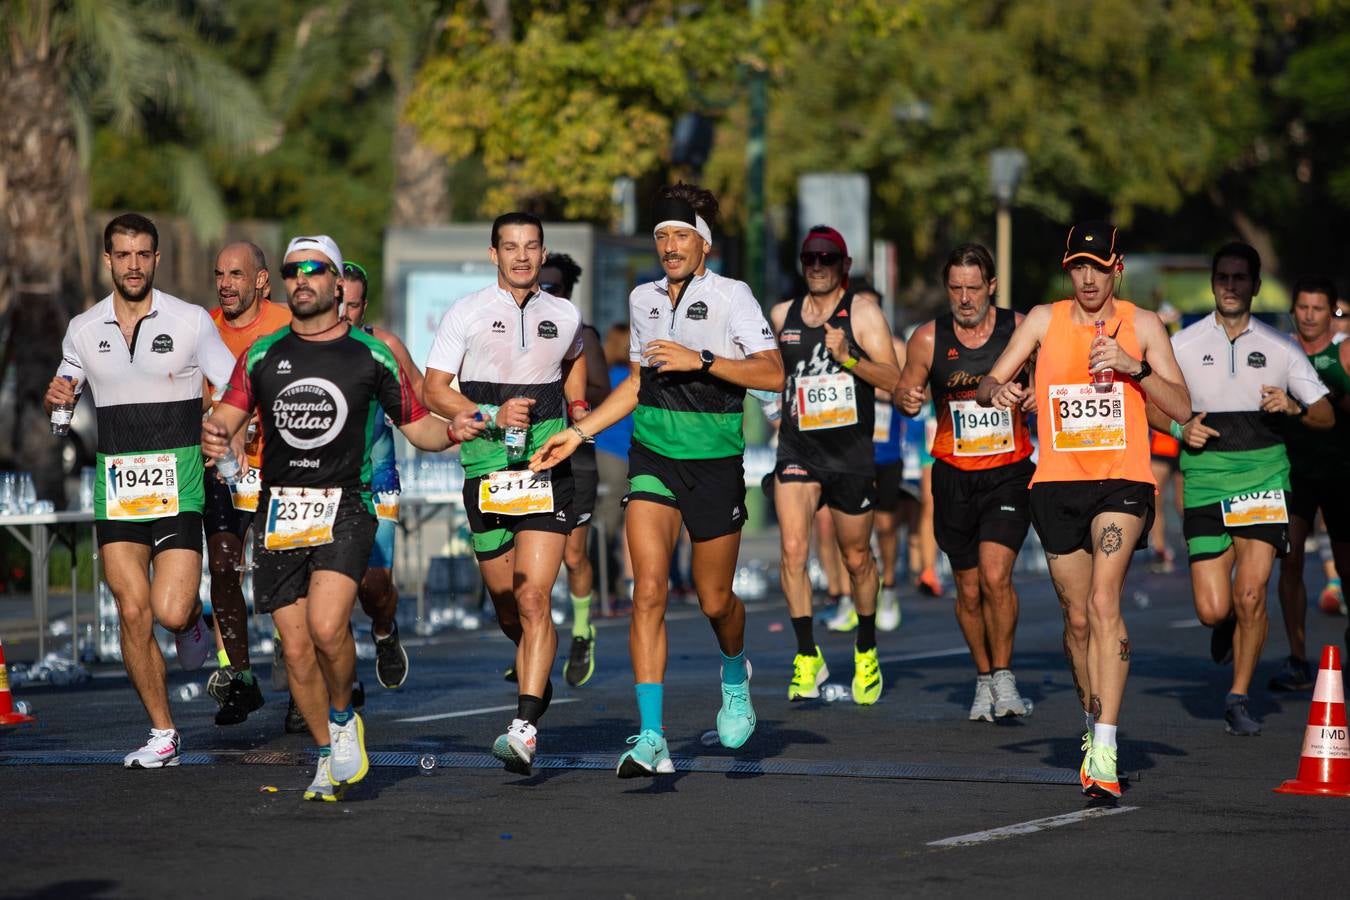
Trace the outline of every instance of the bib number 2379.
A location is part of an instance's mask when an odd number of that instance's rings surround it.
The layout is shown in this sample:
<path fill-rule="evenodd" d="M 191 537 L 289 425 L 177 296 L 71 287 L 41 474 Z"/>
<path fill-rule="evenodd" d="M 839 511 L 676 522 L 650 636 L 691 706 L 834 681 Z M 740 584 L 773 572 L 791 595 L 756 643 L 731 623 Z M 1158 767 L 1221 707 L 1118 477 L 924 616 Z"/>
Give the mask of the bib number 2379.
<path fill-rule="evenodd" d="M 290 550 L 332 543 L 334 525 L 342 492 L 342 488 L 322 489 L 314 488 L 272 487 L 267 510 L 264 545 L 267 550 Z"/>

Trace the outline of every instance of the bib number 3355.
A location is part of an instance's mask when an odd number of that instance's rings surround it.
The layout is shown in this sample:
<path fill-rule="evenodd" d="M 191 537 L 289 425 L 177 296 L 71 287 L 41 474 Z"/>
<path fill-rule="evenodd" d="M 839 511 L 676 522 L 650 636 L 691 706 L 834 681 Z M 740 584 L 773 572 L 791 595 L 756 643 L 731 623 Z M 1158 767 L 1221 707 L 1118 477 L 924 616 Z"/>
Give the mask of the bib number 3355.
<path fill-rule="evenodd" d="M 1107 392 L 1101 392 L 1092 384 L 1062 385 L 1051 385 L 1048 392 L 1054 448 L 1059 451 L 1077 452 L 1126 449 L 1126 438 L 1123 385 L 1116 381 Z"/>
<path fill-rule="evenodd" d="M 268 502 L 264 545 L 267 550 L 290 550 L 332 543 L 334 525 L 342 492 L 341 488 L 322 489 L 316 488 L 272 487 Z"/>

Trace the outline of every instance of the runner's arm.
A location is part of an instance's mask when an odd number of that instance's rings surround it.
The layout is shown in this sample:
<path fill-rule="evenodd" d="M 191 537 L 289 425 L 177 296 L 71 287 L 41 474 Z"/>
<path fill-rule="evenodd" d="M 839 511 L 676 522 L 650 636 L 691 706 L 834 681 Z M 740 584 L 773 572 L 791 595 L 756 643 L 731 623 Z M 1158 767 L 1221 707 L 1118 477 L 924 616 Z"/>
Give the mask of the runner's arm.
<path fill-rule="evenodd" d="M 1301 349 L 1296 346 L 1290 354 L 1283 409 L 1277 410 L 1298 417 L 1304 426 L 1318 430 L 1330 429 L 1334 424 L 1335 418 L 1327 387 Z"/>
<path fill-rule="evenodd" d="M 573 404 L 578 402 L 585 403 L 587 383 L 587 363 L 584 351 L 570 359 L 564 359 L 561 364 L 564 397 L 566 401 L 569 414 Z M 564 417 L 570 421 L 570 415 Z"/>
<path fill-rule="evenodd" d="M 900 374 L 894 402 L 907 416 L 914 417 L 921 411 L 931 368 L 935 338 L 935 323 L 930 321 L 919 326 L 913 333 L 905 350 L 905 364 Z"/>
<path fill-rule="evenodd" d="M 608 369 L 604 354 L 604 350 L 597 332 L 593 328 L 582 326 L 583 352 L 586 365 L 586 383 L 584 398 L 589 406 L 593 408 L 600 404 L 610 392 Z"/>
<path fill-rule="evenodd" d="M 240 430 L 250 417 L 256 405 L 256 399 L 252 393 L 251 380 L 247 367 L 248 354 L 244 353 L 236 362 L 232 375 L 222 382 L 225 386 L 223 395 L 203 424 L 201 443 L 203 454 L 212 460 L 222 458 L 230 447 L 232 439 L 237 442 Z M 242 465 L 247 465 L 246 457 L 240 456 L 241 447 L 236 452 Z"/>
<path fill-rule="evenodd" d="M 855 342 L 867 357 L 854 357 L 858 360 L 852 369 L 853 374 L 873 387 L 888 392 L 893 392 L 900 375 L 900 367 L 891 338 L 890 328 L 879 306 L 871 300 L 855 298 L 852 308 Z M 851 354 L 851 349 L 846 346 L 842 351 L 844 358 L 834 357 L 842 364 Z"/>
<path fill-rule="evenodd" d="M 1193 415 L 1189 391 L 1182 372 L 1175 356 L 1170 338 L 1160 318 L 1152 311 L 1136 310 L 1135 327 L 1142 354 L 1153 371 L 1138 383 L 1148 401 L 1174 420 L 1184 425 Z M 1142 369 L 1142 362 L 1131 359 L 1132 367 L 1123 373 L 1134 378 Z"/>
<path fill-rule="evenodd" d="M 84 378 L 84 367 L 68 328 L 62 343 L 62 361 L 49 386 L 44 397 L 44 408 L 48 416 L 57 404 L 69 404 L 73 407 L 81 397 Z"/>
<path fill-rule="evenodd" d="M 1009 384 L 1037 349 L 1048 327 L 1052 309 L 1051 305 L 1042 305 L 1034 308 L 1015 329 L 1004 350 L 987 375 L 982 379 L 977 390 L 976 400 L 982 406 L 993 406 L 996 394 L 1002 394 L 1007 406 L 1022 402 L 1027 391 L 1015 384 Z"/>
<path fill-rule="evenodd" d="M 640 383 L 640 363 L 630 361 L 630 375 L 612 390 L 608 397 L 587 416 L 572 427 L 566 428 L 550 437 L 531 459 L 529 465 L 536 472 L 551 468 L 571 456 L 583 441 L 579 431 L 591 438 L 631 414 L 637 406 Z"/>

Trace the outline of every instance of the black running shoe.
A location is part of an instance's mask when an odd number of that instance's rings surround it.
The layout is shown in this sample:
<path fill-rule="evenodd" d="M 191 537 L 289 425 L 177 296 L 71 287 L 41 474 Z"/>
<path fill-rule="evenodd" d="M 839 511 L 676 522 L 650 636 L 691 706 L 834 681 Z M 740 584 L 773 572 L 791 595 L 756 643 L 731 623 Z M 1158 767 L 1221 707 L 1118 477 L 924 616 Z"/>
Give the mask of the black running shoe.
<path fill-rule="evenodd" d="M 309 731 L 304 717 L 292 697 L 290 697 L 284 724 L 285 733 L 290 734 L 303 734 Z"/>
<path fill-rule="evenodd" d="M 225 703 L 229 693 L 230 686 L 234 677 L 234 673 L 230 667 L 219 667 L 208 678 L 206 684 L 206 693 L 221 706 Z"/>
<path fill-rule="evenodd" d="M 1231 662 L 1233 658 L 1233 638 L 1236 626 L 1236 617 L 1230 615 L 1227 619 L 1215 626 L 1212 631 L 1210 651 L 1212 660 L 1218 665 L 1225 665 Z"/>
<path fill-rule="evenodd" d="M 409 662 L 407 654 L 400 642 L 397 625 L 395 622 L 391 634 L 382 638 L 376 638 L 372 632 L 376 653 L 376 672 L 379 683 L 387 689 L 395 689 L 402 686 L 408 675 Z"/>
<path fill-rule="evenodd" d="M 250 713 L 262 707 L 265 701 L 260 688 L 255 678 L 247 681 L 240 675 L 236 674 L 229 683 L 225 699 L 215 715 L 215 724 L 219 726 L 237 725 L 245 721 Z"/>
<path fill-rule="evenodd" d="M 512 683 L 518 683 L 518 677 L 514 665 L 512 665 L 506 669 L 503 675 L 504 681 Z"/>
<path fill-rule="evenodd" d="M 351 694 L 351 705 L 355 711 L 362 711 L 365 701 L 365 692 L 363 683 L 358 680 L 353 683 Z"/>
<path fill-rule="evenodd" d="M 595 670 L 595 628 L 591 625 L 586 636 L 573 636 L 569 656 L 564 669 L 565 679 L 570 686 L 579 687 L 588 682 Z"/>
<path fill-rule="evenodd" d="M 1226 698 L 1225 705 L 1225 717 L 1226 731 L 1229 735 L 1242 736 L 1257 736 L 1261 734 L 1262 726 L 1249 714 L 1247 695 L 1228 694 Z"/>
<path fill-rule="evenodd" d="M 1286 658 L 1280 669 L 1275 676 L 1270 679 L 1268 686 L 1270 690 L 1282 692 L 1292 692 L 1312 690 L 1314 686 L 1314 680 L 1310 662 L 1290 656 Z"/>

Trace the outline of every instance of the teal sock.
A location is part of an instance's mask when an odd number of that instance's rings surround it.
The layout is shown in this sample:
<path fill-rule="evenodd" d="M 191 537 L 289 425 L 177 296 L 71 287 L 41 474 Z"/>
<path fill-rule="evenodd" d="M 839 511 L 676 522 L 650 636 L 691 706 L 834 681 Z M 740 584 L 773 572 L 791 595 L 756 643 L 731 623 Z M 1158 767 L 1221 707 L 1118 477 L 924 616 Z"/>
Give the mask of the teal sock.
<path fill-rule="evenodd" d="M 747 678 L 747 672 L 744 651 L 733 657 L 729 657 L 724 654 L 721 655 L 722 661 L 722 683 L 729 685 L 736 685 L 744 683 Z"/>
<path fill-rule="evenodd" d="M 324 746 L 319 748 L 318 753 L 319 758 L 331 757 L 331 746 Z"/>
<path fill-rule="evenodd" d="M 640 717 L 640 731 L 654 731 L 659 735 L 663 733 L 662 717 L 663 695 L 663 683 L 637 683 L 635 687 Z"/>
<path fill-rule="evenodd" d="M 355 714 L 350 701 L 344 709 L 339 711 L 330 707 L 330 721 L 339 725 L 345 725 Z"/>
<path fill-rule="evenodd" d="M 239 678 L 247 684 L 251 685 L 255 683 L 255 677 L 251 671 L 251 669 L 241 669 L 235 671 L 235 677 Z"/>
<path fill-rule="evenodd" d="M 572 635 L 576 637 L 588 638 L 590 633 L 589 616 L 589 610 L 592 594 L 583 597 L 571 596 L 573 616 Z"/>

